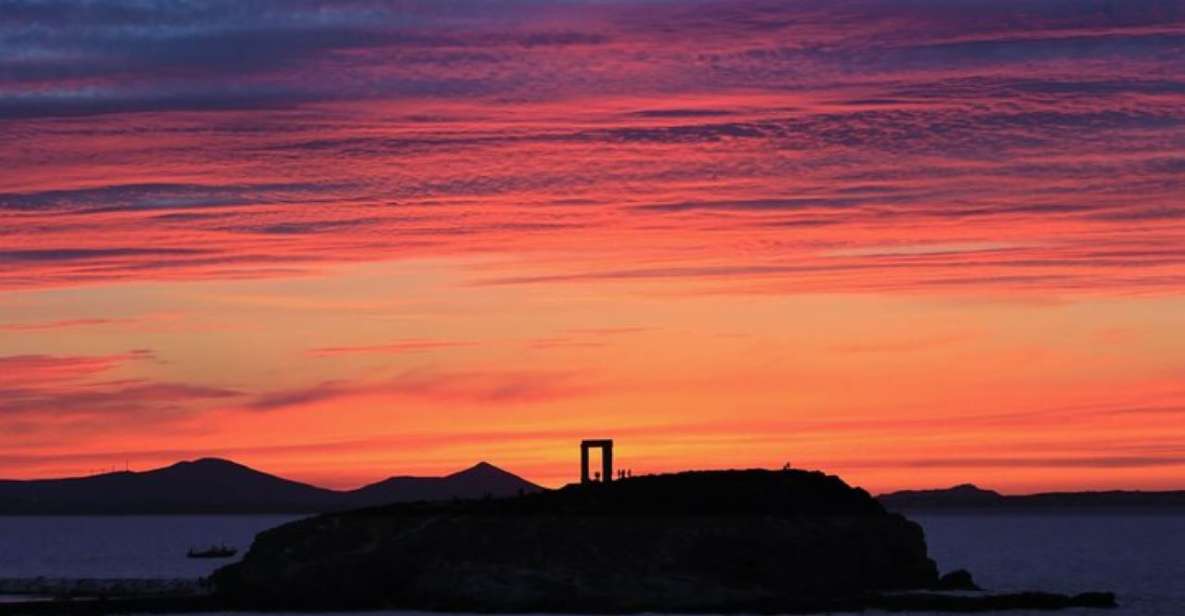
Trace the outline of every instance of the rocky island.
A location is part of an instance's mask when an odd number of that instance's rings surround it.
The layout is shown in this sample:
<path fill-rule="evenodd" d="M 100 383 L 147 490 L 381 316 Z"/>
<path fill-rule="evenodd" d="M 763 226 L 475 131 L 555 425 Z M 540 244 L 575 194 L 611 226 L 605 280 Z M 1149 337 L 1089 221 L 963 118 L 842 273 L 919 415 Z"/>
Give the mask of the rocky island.
<path fill-rule="evenodd" d="M 1072 597 L 1038 593 L 982 596 L 944 595 L 936 590 L 974 588 L 967 574 L 940 578 L 936 563 L 928 557 L 922 527 L 898 514 L 889 513 L 867 493 L 821 472 L 748 470 L 688 472 L 573 485 L 557 490 L 500 499 L 391 505 L 309 518 L 260 533 L 243 561 L 218 570 L 211 579 L 217 601 L 229 609 L 361 610 L 378 608 L 486 612 L 808 612 L 867 608 L 959 610 L 1114 605 L 1114 596 L 1100 593 Z"/>

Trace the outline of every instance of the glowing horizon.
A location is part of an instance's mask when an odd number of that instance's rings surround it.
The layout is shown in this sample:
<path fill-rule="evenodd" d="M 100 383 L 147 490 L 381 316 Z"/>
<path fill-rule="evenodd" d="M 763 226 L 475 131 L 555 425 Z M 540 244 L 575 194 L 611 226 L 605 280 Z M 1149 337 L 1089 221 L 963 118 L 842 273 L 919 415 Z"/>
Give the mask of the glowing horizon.
<path fill-rule="evenodd" d="M 141 469 L 196 457 L 225 457 L 285 477 L 331 487 L 353 487 L 397 474 L 444 474 L 485 460 L 547 486 L 573 479 L 581 437 L 615 437 L 619 465 L 641 472 L 792 464 L 833 473 L 872 492 L 971 483 L 1008 493 L 1084 489 L 1185 489 L 1185 78 L 1185 11 L 1175 2 L 918 1 L 668 2 L 659 0 L 366 3 L 344 0 L 189 4 L 56 1 L 18 4 L 1 25 L 0 147 L 0 478 L 57 477 L 128 463 Z"/>

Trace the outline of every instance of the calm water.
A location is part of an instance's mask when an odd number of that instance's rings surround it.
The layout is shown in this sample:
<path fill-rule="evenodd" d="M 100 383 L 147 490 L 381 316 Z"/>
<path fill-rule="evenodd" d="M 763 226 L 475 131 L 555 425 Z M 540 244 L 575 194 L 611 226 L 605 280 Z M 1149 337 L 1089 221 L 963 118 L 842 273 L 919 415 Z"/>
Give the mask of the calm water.
<path fill-rule="evenodd" d="M 241 558 L 256 533 L 300 517 L 268 515 L 254 516 L 223 516 L 0 516 L 0 578 L 50 577 L 73 578 L 193 578 L 205 576 L 220 566 Z M 234 559 L 188 559 L 185 554 L 190 547 L 202 548 L 221 543 L 241 549 Z"/>
<path fill-rule="evenodd" d="M 970 569 L 981 586 L 995 590 L 1035 589 L 1066 592 L 1115 590 L 1123 607 L 1117 611 L 1080 610 L 1059 612 L 1063 614 L 1143 616 L 1185 614 L 1185 515 L 927 515 L 913 517 L 925 527 L 930 550 L 943 571 L 959 568 Z M 185 559 L 187 548 L 225 542 L 245 550 L 255 533 L 298 516 L 144 516 L 140 517 L 0 517 L 0 577 L 121 577 L 166 578 L 203 576 L 226 562 Z"/>
<path fill-rule="evenodd" d="M 1115 515 L 1099 514 L 1081 515 L 1011 514 L 1007 515 L 918 515 L 910 516 L 924 526 L 931 554 L 943 571 L 959 568 L 970 569 L 979 585 L 992 590 L 1044 590 L 1064 592 L 1111 590 L 1118 594 L 1121 608 L 1115 611 L 1069 610 L 1059 614 L 1185 615 L 1185 515 Z M 1023 612 L 1008 612 L 1019 616 Z"/>

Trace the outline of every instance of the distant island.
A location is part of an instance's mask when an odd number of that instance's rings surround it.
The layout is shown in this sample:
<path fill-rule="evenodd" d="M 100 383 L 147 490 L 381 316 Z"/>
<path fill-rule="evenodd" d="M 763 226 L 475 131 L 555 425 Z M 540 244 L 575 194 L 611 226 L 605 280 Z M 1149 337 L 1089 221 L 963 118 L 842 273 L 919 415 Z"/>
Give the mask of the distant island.
<path fill-rule="evenodd" d="M 353 509 L 391 503 L 509 496 L 539 491 L 542 487 L 485 462 L 444 477 L 394 477 L 353 490 L 337 491 L 277 477 L 228 460 L 205 458 L 143 472 L 117 472 L 77 478 L 34 480 L 0 480 L 0 515 L 99 514 L 315 513 Z"/>
<path fill-rule="evenodd" d="M 877 498 L 886 508 L 896 511 L 932 511 L 1003 512 L 1053 510 L 1083 512 L 1121 510 L 1130 511 L 1185 510 L 1185 491 L 1111 491 L 1055 492 L 1020 495 L 1006 495 L 971 484 L 963 484 L 946 489 L 900 491 L 881 495 Z"/>

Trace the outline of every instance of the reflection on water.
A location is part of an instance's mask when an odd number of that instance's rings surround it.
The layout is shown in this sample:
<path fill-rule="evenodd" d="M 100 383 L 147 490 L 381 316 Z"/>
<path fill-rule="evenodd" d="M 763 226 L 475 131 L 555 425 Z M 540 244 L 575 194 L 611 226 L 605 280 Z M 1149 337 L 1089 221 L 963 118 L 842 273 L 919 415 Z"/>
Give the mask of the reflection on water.
<path fill-rule="evenodd" d="M 50 600 L 50 597 L 46 597 L 34 595 L 10 595 L 0 594 L 0 604 L 11 603 L 37 601 L 43 601 Z"/>

